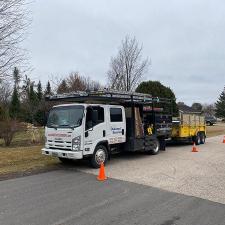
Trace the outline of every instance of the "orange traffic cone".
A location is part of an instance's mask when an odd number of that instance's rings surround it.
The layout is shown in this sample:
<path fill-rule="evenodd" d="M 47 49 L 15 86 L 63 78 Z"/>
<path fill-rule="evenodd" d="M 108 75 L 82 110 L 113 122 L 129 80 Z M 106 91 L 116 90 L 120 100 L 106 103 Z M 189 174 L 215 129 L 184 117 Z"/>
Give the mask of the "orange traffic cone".
<path fill-rule="evenodd" d="M 198 151 L 196 147 L 195 142 L 193 142 L 192 152 L 198 152 Z"/>
<path fill-rule="evenodd" d="M 224 135 L 223 142 L 221 143 L 225 143 L 225 137 Z"/>
<path fill-rule="evenodd" d="M 104 165 L 102 162 L 101 164 L 98 177 L 97 176 L 97 180 L 102 181 L 106 180 L 107 178 L 105 175 L 105 170 Z"/>

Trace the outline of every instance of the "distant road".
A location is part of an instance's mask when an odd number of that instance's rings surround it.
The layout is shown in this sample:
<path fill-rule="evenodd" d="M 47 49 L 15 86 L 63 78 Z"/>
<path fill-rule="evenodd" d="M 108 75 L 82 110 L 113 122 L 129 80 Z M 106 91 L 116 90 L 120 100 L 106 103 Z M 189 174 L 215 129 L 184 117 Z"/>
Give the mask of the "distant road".
<path fill-rule="evenodd" d="M 94 175 L 84 173 L 73 170 L 60 170 L 26 177 L 8 180 L 0 182 L 0 224 L 3 225 L 93 225 L 119 225 L 123 224 L 132 225 L 225 225 L 225 205 L 205 200 L 195 197 L 191 197 L 166 191 L 148 186 L 113 179 L 109 179 L 102 183 L 97 181 Z"/>

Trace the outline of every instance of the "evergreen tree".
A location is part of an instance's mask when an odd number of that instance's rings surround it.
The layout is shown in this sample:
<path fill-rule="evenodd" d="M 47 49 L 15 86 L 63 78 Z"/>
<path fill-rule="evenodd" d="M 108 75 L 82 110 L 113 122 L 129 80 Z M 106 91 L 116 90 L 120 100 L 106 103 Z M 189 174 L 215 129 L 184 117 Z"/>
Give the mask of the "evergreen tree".
<path fill-rule="evenodd" d="M 174 93 L 170 88 L 163 85 L 158 81 L 148 81 L 140 83 L 136 90 L 136 92 L 142 93 L 149 94 L 155 97 L 168 98 L 172 100 L 172 106 L 173 116 L 177 116 L 178 114 L 178 108 L 176 102 L 176 98 Z M 168 111 L 169 109 L 169 107 L 165 107 L 167 108 Z"/>
<path fill-rule="evenodd" d="M 16 88 L 18 88 L 20 81 L 21 78 L 20 75 L 19 71 L 17 67 L 15 67 L 13 73 L 14 84 Z"/>
<path fill-rule="evenodd" d="M 34 118 L 35 122 L 42 126 L 45 125 L 46 120 L 45 103 L 45 99 L 43 97 L 42 86 L 40 80 L 37 87 L 37 96 L 39 103 L 37 109 L 37 110 L 34 115 Z"/>
<path fill-rule="evenodd" d="M 34 85 L 32 82 L 30 85 L 29 92 L 29 96 L 28 94 L 29 100 L 29 105 L 31 118 L 32 124 L 34 121 L 34 114 L 36 113 L 38 105 L 38 98 L 37 94 L 34 89 Z"/>
<path fill-rule="evenodd" d="M 10 117 L 14 119 L 18 119 L 20 116 L 20 102 L 18 92 L 16 86 L 15 86 L 13 91 L 12 98 L 10 103 L 9 110 Z"/>
<path fill-rule="evenodd" d="M 222 93 L 220 95 L 218 100 L 215 105 L 216 107 L 216 115 L 217 117 L 225 119 L 225 86 L 224 89 Z"/>
<path fill-rule="evenodd" d="M 9 107 L 9 113 L 10 117 L 14 119 L 18 119 L 20 117 L 20 113 L 21 107 L 19 95 L 18 91 L 20 79 L 20 76 L 19 71 L 17 67 L 15 67 L 13 72 L 14 86 L 13 92 L 11 100 Z"/>
<path fill-rule="evenodd" d="M 196 112 L 202 112 L 203 107 L 201 103 L 195 103 L 197 102 L 193 103 L 191 107 L 192 107 L 192 109 Z"/>
<path fill-rule="evenodd" d="M 30 86 L 29 95 L 29 101 L 31 105 L 31 106 L 36 107 L 37 107 L 38 99 L 37 93 L 36 93 L 34 89 L 34 85 L 33 82 Z"/>
<path fill-rule="evenodd" d="M 68 91 L 68 87 L 65 79 L 63 79 L 61 83 L 59 85 L 57 89 L 57 93 L 60 94 L 67 93 Z"/>
<path fill-rule="evenodd" d="M 48 81 L 46 86 L 45 95 L 51 95 L 52 93 L 50 82 Z"/>
<path fill-rule="evenodd" d="M 43 109 L 39 109 L 36 113 L 35 112 L 34 119 L 36 122 L 37 123 L 42 126 L 46 125 L 46 113 L 44 108 L 41 108 Z"/>
<path fill-rule="evenodd" d="M 41 81 L 39 80 L 37 87 L 37 97 L 39 101 L 41 101 L 43 97 L 43 95 Z"/>

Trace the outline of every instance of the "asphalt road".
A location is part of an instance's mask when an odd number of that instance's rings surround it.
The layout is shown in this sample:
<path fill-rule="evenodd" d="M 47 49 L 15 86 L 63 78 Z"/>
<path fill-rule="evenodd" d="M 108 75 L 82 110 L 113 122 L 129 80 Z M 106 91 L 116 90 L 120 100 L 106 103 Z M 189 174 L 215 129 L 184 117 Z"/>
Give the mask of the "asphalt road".
<path fill-rule="evenodd" d="M 119 224 L 139 225 L 225 225 L 225 205 L 198 198 L 170 192 L 152 187 L 114 179 L 109 179 L 105 182 L 99 182 L 94 175 L 79 172 L 75 169 L 69 169 L 50 172 L 26 177 L 8 180 L 0 182 L 0 224 L 3 225 L 90 225 L 121 225 Z"/>

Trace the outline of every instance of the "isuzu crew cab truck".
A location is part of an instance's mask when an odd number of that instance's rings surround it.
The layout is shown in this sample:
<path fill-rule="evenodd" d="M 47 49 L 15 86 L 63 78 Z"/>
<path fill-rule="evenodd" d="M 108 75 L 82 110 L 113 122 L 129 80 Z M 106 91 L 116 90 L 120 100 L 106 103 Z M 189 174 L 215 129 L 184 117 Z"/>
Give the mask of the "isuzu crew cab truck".
<path fill-rule="evenodd" d="M 45 130 L 45 136 L 46 142 L 42 152 L 45 155 L 58 157 L 64 164 L 74 159 L 79 159 L 88 158 L 93 168 L 98 168 L 102 162 L 106 163 L 113 151 L 144 151 L 151 154 L 157 154 L 160 149 L 165 149 L 165 139 L 171 137 L 172 115 L 164 115 L 162 107 L 159 114 L 155 106 L 159 102 L 161 105 L 169 103 L 166 99 L 153 98 L 152 96 L 138 93 L 130 93 L 107 91 L 100 91 L 96 92 L 83 92 L 68 94 L 49 96 L 47 98 L 48 100 L 67 104 L 56 105 L 49 111 L 48 121 Z"/>

